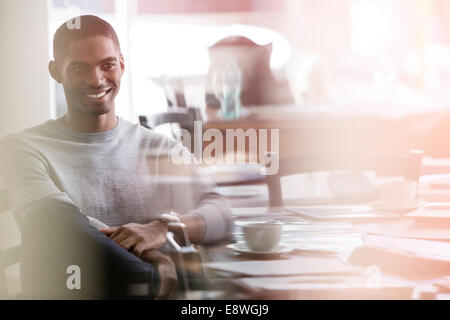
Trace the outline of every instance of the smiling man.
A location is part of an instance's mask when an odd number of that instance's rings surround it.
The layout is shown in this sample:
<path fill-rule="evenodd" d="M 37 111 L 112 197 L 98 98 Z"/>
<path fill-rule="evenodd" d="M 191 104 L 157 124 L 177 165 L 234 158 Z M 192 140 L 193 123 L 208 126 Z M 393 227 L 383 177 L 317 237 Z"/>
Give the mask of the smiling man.
<path fill-rule="evenodd" d="M 54 61 L 50 61 L 49 66 L 50 74 L 55 80 L 63 85 L 69 112 L 57 121 L 72 129 L 82 132 L 99 132 L 112 129 L 117 125 L 117 121 L 114 110 L 114 99 L 119 91 L 121 78 L 125 69 L 124 61 L 117 36 L 111 26 L 98 18 L 91 16 L 83 16 L 80 20 L 83 26 L 79 29 L 69 29 L 65 23 L 56 32 L 54 38 Z M 75 41 L 79 45 L 72 45 Z"/>
<path fill-rule="evenodd" d="M 191 242 L 207 244 L 229 237 L 233 226 L 229 209 L 214 191 L 214 184 L 202 173 L 197 165 L 175 165 L 170 159 L 169 153 L 178 143 L 170 139 L 115 115 L 115 98 L 118 92 L 125 65 L 116 33 L 106 21 L 94 16 L 80 16 L 80 29 L 69 28 L 67 23 L 60 26 L 54 35 L 53 48 L 54 60 L 49 62 L 49 71 L 52 77 L 64 87 L 68 111 L 64 116 L 2 139 L 0 143 L 0 173 L 7 186 L 11 204 L 21 228 L 23 250 L 21 268 L 22 286 L 31 297 L 72 298 L 101 298 L 130 296 L 130 288 L 136 289 L 146 297 L 171 298 L 176 291 L 176 277 L 172 261 L 159 250 L 166 242 L 166 232 L 173 231 L 177 236 L 179 229 L 169 229 L 161 214 L 175 211 L 186 226 Z M 81 269 L 81 286 L 68 285 L 68 270 L 73 270 L 73 264 Z M 100 221 L 107 225 L 98 230 L 89 222 Z"/>

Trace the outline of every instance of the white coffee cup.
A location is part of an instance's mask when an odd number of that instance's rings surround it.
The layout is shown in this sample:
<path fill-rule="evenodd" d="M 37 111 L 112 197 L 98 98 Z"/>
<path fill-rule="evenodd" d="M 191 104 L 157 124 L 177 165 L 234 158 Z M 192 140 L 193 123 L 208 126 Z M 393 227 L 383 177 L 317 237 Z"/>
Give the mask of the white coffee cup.
<path fill-rule="evenodd" d="M 274 222 L 275 223 L 254 223 L 248 224 L 241 226 L 247 245 L 251 250 L 256 251 L 269 251 L 275 249 L 278 245 L 280 241 L 282 233 L 282 224 Z"/>
<path fill-rule="evenodd" d="M 384 207 L 393 209 L 398 208 L 408 208 L 414 206 L 416 202 L 417 186 L 417 181 L 394 181 L 383 184 L 378 187 L 381 203 Z"/>

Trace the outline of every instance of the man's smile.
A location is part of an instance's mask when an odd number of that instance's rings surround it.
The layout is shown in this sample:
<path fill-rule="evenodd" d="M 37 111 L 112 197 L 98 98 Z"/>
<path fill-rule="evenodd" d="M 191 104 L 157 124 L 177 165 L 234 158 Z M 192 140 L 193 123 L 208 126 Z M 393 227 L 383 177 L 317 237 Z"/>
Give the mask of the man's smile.
<path fill-rule="evenodd" d="M 83 92 L 84 96 L 85 96 L 92 99 L 101 99 L 111 92 L 113 88 L 109 87 L 108 88 L 104 88 L 100 90 L 89 91 L 85 91 Z"/>

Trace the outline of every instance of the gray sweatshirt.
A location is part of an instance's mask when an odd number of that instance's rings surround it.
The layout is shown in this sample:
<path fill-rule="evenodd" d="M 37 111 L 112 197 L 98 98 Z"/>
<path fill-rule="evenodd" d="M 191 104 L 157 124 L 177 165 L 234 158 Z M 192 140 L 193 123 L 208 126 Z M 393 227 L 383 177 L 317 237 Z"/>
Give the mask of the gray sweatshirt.
<path fill-rule="evenodd" d="M 231 234 L 233 224 L 230 212 L 224 201 L 214 191 L 215 185 L 197 164 L 191 155 L 190 160 L 181 164 L 170 157 L 182 148 L 172 139 L 136 124 L 131 123 L 119 117 L 118 125 L 111 130 L 99 133 L 81 133 L 64 126 L 54 120 L 49 120 L 41 125 L 30 128 L 16 134 L 7 136 L 0 141 L 0 173 L 8 190 L 11 209 L 20 217 L 25 216 L 29 207 L 36 201 L 48 197 L 52 197 L 69 202 L 78 207 L 83 214 L 97 219 L 110 226 L 117 226 L 129 223 L 146 223 L 171 210 L 181 214 L 193 212 L 198 213 L 206 222 L 207 230 L 202 242 L 204 244 L 225 238 Z"/>

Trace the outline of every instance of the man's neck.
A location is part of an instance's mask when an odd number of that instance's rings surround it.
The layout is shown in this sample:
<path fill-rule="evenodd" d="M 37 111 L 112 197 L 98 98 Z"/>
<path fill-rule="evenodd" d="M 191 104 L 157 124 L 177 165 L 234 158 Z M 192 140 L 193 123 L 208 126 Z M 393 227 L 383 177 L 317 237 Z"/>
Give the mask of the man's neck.
<path fill-rule="evenodd" d="M 62 117 L 56 120 L 61 124 L 71 129 L 79 132 L 90 133 L 95 133 L 107 131 L 112 129 L 117 126 L 118 120 L 114 112 L 110 112 L 106 114 L 98 115 L 85 115 L 79 116 L 68 112 Z"/>

